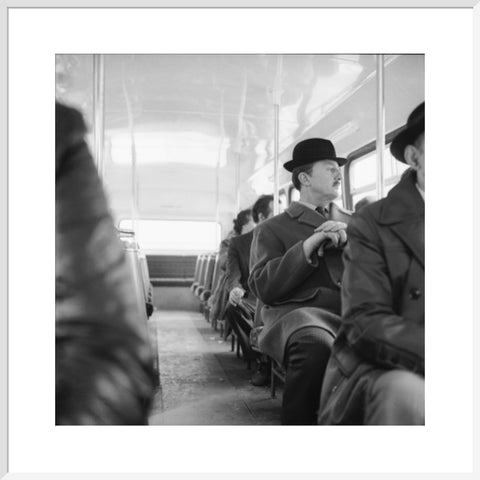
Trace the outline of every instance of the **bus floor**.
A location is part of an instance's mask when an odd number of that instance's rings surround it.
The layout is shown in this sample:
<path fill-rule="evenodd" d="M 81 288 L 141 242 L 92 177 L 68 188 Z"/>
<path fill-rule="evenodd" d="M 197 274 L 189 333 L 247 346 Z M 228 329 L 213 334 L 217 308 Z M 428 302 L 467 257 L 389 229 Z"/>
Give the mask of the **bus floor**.
<path fill-rule="evenodd" d="M 155 396 L 154 403 L 149 420 L 150 425 L 280 425 L 281 398 L 282 392 L 280 387 L 275 398 L 271 399 L 269 387 L 255 387 L 248 382 L 255 370 L 255 364 L 250 371 L 242 358 L 238 358 L 231 350 L 229 341 L 224 341 L 200 313 L 181 311 L 155 311 L 150 319 L 156 332 L 159 356 L 160 385 Z"/>

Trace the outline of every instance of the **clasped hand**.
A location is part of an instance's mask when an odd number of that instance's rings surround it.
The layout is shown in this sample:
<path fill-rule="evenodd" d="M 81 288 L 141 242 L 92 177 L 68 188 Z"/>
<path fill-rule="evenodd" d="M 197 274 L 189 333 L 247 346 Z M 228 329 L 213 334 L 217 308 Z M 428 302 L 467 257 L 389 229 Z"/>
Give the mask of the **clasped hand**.
<path fill-rule="evenodd" d="M 232 305 L 236 306 L 244 296 L 245 292 L 242 288 L 238 287 L 234 287 L 230 292 L 229 297 L 229 301 Z"/>
<path fill-rule="evenodd" d="M 347 241 L 347 236 L 346 231 L 347 225 L 343 222 L 328 220 L 315 229 L 313 235 L 304 241 L 304 251 L 308 259 L 314 251 L 317 250 L 319 256 L 323 256 L 325 247 L 329 242 L 336 248 L 344 246 Z"/>

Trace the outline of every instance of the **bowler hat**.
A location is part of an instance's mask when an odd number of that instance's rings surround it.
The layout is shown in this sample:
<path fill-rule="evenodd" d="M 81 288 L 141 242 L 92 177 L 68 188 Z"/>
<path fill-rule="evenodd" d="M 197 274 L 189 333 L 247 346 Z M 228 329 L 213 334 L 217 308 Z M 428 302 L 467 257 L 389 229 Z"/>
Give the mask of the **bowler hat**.
<path fill-rule="evenodd" d="M 396 136 L 391 143 L 390 150 L 393 156 L 398 160 L 406 164 L 404 156 L 405 147 L 414 143 L 420 134 L 424 132 L 425 122 L 425 102 L 423 102 L 414 109 L 409 116 L 406 124 L 400 132 Z"/>
<path fill-rule="evenodd" d="M 312 138 L 301 141 L 297 144 L 293 150 L 292 160 L 289 161 L 284 164 L 284 168 L 289 171 L 292 172 L 295 168 L 322 160 L 332 160 L 337 162 L 341 166 L 347 162 L 347 159 L 337 157 L 336 154 L 335 149 L 331 141 L 319 138 Z"/>

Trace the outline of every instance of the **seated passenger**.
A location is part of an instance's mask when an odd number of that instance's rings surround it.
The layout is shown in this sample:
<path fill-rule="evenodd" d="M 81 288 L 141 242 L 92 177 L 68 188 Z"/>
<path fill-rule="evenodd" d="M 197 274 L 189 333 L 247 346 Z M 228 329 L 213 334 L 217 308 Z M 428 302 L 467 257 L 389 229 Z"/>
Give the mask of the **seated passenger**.
<path fill-rule="evenodd" d="M 154 373 L 152 352 L 148 341 L 145 311 L 140 311 L 123 249 L 118 238 L 99 178 L 84 138 L 86 130 L 81 114 L 73 109 L 56 103 L 56 233 L 55 245 L 56 255 L 55 329 L 56 343 L 56 425 L 111 425 L 146 424 L 154 390 Z"/>
<path fill-rule="evenodd" d="M 209 321 L 214 326 L 218 320 L 222 320 L 225 315 L 225 310 L 228 304 L 229 293 L 226 288 L 226 268 L 227 256 L 230 243 L 233 238 L 239 235 L 245 234 L 252 230 L 255 226 L 250 209 L 246 209 L 239 212 L 233 222 L 234 228 L 220 244 L 218 261 L 218 266 L 220 273 L 212 294 L 208 300 L 210 307 Z M 226 330 L 224 333 L 225 339 L 229 332 Z"/>
<path fill-rule="evenodd" d="M 252 351 L 249 344 L 249 335 L 253 326 L 257 300 L 248 285 L 250 252 L 253 236 L 253 230 L 245 234 L 232 238 L 228 252 L 226 268 L 226 288 L 229 293 L 229 304 L 224 315 L 237 336 L 245 356 L 259 361 L 259 356 Z M 263 195 L 257 199 L 251 210 L 254 223 L 259 224 L 273 215 L 273 195 Z M 265 385 L 265 375 L 260 379 L 256 375 L 252 383 Z"/>
<path fill-rule="evenodd" d="M 340 166 L 346 163 L 346 159 L 337 157 L 332 143 L 326 139 L 313 138 L 298 142 L 293 151 L 293 158 L 283 166 L 292 173 L 293 184 L 300 192 L 300 201 L 294 202 L 281 214 L 267 220 L 255 228 L 251 254 L 249 286 L 264 305 L 261 311 L 264 327 L 259 336 L 259 346 L 262 351 L 286 367 L 286 382 L 283 395 L 282 424 L 315 424 L 323 376 L 332 344 L 340 322 L 340 282 L 342 271 L 341 252 L 347 240 L 345 223 L 329 219 L 339 208 L 330 203 L 337 198 L 341 182 Z"/>
<path fill-rule="evenodd" d="M 364 208 L 354 216 L 348 228 L 349 244 L 344 252 L 345 268 L 342 292 L 342 325 L 335 343 L 324 381 L 319 420 L 319 424 L 424 425 L 424 191 L 425 187 L 424 140 L 424 102 L 409 115 L 406 127 L 393 140 L 390 149 L 396 159 L 410 166 L 398 184 L 391 190 L 386 198 Z"/>

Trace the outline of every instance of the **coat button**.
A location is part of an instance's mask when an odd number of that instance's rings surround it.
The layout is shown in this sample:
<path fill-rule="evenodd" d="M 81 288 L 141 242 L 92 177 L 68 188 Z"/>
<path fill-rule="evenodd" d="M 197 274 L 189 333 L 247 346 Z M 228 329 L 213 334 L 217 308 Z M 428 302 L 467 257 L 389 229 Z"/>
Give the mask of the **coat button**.
<path fill-rule="evenodd" d="M 419 299 L 421 295 L 421 291 L 417 288 L 412 288 L 409 293 L 409 298 L 413 300 L 415 300 Z"/>
<path fill-rule="evenodd" d="M 342 283 L 339 279 L 337 282 L 337 286 L 340 287 L 342 286 Z"/>

